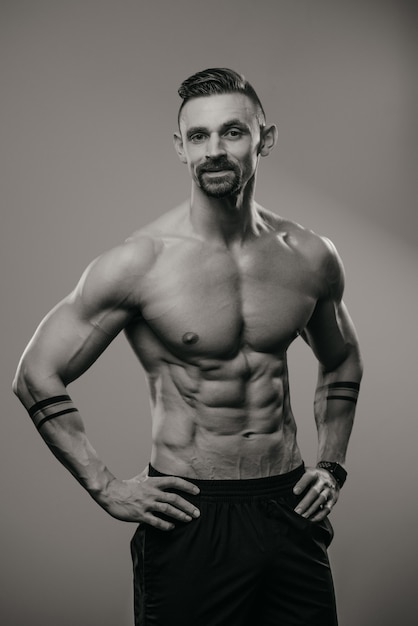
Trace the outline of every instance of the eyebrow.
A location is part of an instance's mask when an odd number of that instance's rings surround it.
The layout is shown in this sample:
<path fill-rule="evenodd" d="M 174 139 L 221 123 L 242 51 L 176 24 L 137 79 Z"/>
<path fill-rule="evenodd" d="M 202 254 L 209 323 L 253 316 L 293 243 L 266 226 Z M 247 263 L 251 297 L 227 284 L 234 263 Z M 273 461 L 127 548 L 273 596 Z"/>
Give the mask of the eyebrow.
<path fill-rule="evenodd" d="M 228 129 L 228 128 L 235 127 L 239 128 L 243 130 L 249 130 L 249 126 L 241 120 L 237 118 L 232 118 L 234 119 L 228 120 L 221 125 L 220 130 L 222 132 Z M 188 139 L 195 134 L 202 133 L 209 133 L 209 128 L 202 126 L 195 126 L 188 129 L 187 134 Z"/>

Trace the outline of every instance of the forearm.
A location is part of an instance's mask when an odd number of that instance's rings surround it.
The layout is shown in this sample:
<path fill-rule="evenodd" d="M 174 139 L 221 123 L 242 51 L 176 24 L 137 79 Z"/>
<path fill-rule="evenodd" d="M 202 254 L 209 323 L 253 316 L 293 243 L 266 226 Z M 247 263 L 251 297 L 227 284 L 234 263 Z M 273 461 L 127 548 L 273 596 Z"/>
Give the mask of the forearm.
<path fill-rule="evenodd" d="M 146 470 L 139 475 L 129 480 L 117 480 L 100 459 L 87 438 L 82 420 L 76 408 L 66 392 L 65 386 L 57 379 L 45 378 L 44 385 L 31 381 L 29 385 L 18 375 L 14 384 L 14 390 L 28 411 L 35 425 L 52 452 L 58 459 L 73 475 L 103 509 L 114 518 L 127 522 L 146 523 L 161 530 L 171 530 L 175 525 L 175 520 L 185 523 L 199 516 L 199 512 L 194 505 L 173 491 L 177 490 L 196 495 L 199 490 L 194 484 L 177 477 L 149 478 Z M 169 520 L 161 519 L 160 514 L 167 516 Z"/>
<path fill-rule="evenodd" d="M 355 414 L 356 406 L 362 373 L 361 361 L 357 351 L 353 350 L 339 365 L 329 372 L 320 366 L 314 406 L 315 416 L 318 433 L 318 460 L 334 461 L 344 465 Z"/>
<path fill-rule="evenodd" d="M 71 473 L 95 500 L 99 502 L 107 487 L 114 477 L 98 456 L 87 437 L 82 419 L 77 409 L 69 396 L 63 383 L 58 380 L 44 382 L 30 382 L 19 379 L 14 387 L 14 391 L 28 411 L 31 418 L 42 437 L 54 455 Z"/>

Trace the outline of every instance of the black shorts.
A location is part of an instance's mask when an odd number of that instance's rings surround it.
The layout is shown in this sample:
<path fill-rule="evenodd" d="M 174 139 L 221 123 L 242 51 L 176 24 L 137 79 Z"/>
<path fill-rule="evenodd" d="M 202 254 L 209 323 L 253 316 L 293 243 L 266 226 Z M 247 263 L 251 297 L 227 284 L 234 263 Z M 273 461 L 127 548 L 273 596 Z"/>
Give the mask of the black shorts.
<path fill-rule="evenodd" d="M 293 511 L 300 497 L 294 495 L 292 489 L 304 472 L 304 465 L 288 473 L 267 478 L 243 480 L 198 480 L 186 478 L 200 487 L 200 495 L 181 494 L 201 510 L 200 518 L 187 523 L 176 522 L 174 530 L 162 531 L 143 523 L 139 526 L 131 542 L 134 576 L 135 626 L 337 626 L 334 590 L 327 552 L 327 548 L 333 537 L 332 527 L 328 519 L 318 523 L 311 522 Z M 149 476 L 164 476 L 150 466 Z"/>

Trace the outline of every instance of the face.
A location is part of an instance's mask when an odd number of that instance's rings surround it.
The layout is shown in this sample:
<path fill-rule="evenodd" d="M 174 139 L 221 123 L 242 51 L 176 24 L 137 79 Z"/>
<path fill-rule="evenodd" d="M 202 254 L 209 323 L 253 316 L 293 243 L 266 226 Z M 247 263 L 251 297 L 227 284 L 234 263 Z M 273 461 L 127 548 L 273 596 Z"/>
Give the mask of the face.
<path fill-rule="evenodd" d="M 222 198 L 239 193 L 250 179 L 254 177 L 257 167 L 260 152 L 261 130 L 256 107 L 245 94 L 234 93 L 195 98 L 186 103 L 180 115 L 180 133 L 175 135 L 176 148 L 181 160 L 188 165 L 193 181 L 209 197 Z"/>

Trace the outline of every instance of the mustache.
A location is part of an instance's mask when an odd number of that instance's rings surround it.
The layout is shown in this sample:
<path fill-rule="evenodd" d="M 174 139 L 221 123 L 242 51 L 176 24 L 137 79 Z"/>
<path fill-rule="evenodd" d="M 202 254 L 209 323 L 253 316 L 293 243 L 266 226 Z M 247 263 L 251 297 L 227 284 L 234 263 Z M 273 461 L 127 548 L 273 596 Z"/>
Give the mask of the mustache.
<path fill-rule="evenodd" d="M 197 175 L 206 172 L 214 172 L 218 171 L 231 170 L 236 171 L 236 167 L 234 163 L 231 163 L 228 159 L 224 157 L 213 159 L 207 159 L 204 163 L 197 167 Z"/>

